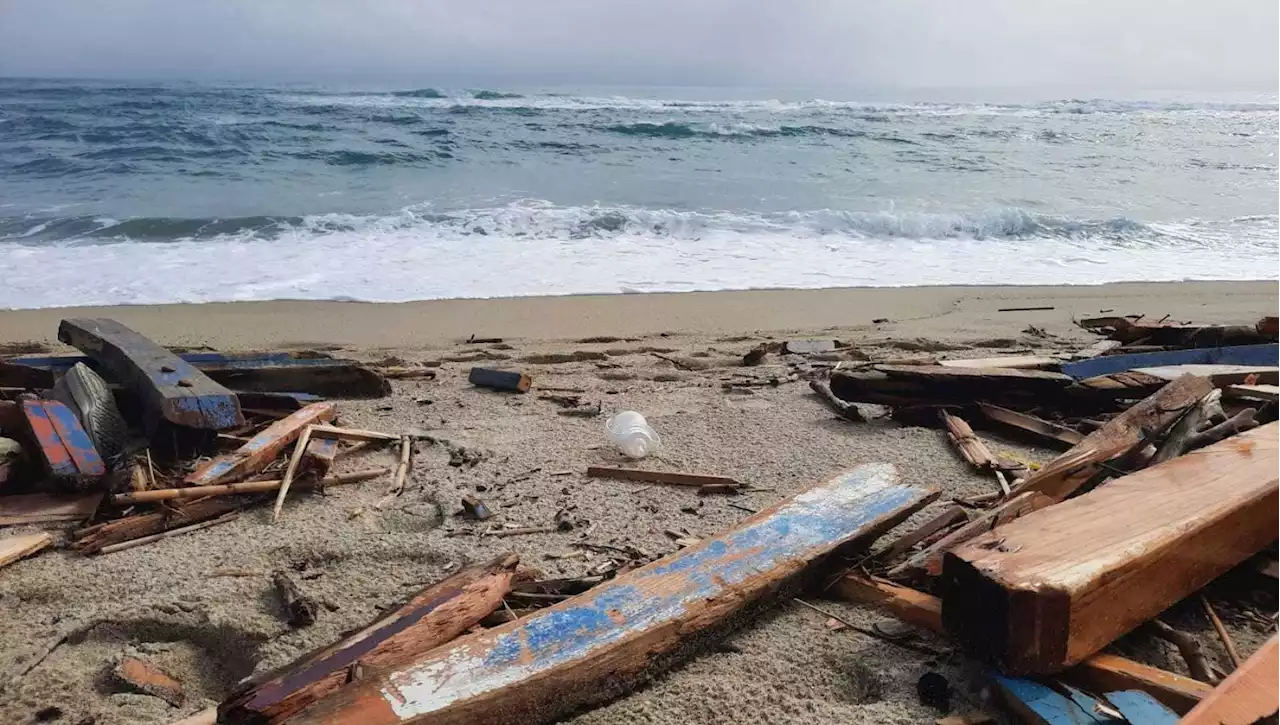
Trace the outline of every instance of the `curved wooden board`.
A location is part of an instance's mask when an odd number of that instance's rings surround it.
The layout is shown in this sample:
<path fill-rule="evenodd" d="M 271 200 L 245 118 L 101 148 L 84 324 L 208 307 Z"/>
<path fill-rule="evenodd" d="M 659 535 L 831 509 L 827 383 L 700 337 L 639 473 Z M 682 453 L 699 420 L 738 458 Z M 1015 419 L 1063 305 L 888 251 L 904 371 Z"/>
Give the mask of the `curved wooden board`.
<path fill-rule="evenodd" d="M 434 725 L 542 723 L 617 694 L 619 687 L 651 676 L 656 657 L 674 652 L 688 638 L 721 624 L 750 603 L 771 593 L 842 544 L 883 532 L 935 497 L 937 492 L 901 485 L 896 468 L 879 462 L 858 467 L 746 519 L 738 527 L 617 578 L 535 614 L 436 649 L 410 664 L 351 685 L 284 721 L 296 725 L 383 725 L 430 722 Z"/>

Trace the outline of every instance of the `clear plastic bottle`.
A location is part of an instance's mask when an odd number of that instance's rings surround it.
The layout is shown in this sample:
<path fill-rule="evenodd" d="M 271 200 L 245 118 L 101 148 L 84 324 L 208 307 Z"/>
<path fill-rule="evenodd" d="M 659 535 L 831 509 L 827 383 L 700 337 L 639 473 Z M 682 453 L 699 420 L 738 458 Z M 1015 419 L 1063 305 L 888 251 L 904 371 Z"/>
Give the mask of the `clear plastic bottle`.
<path fill-rule="evenodd" d="M 623 411 L 609 418 L 606 424 L 607 432 L 614 443 L 625 456 L 635 459 L 641 459 L 657 451 L 660 445 L 660 438 L 656 431 L 649 425 L 642 414 L 634 411 Z"/>

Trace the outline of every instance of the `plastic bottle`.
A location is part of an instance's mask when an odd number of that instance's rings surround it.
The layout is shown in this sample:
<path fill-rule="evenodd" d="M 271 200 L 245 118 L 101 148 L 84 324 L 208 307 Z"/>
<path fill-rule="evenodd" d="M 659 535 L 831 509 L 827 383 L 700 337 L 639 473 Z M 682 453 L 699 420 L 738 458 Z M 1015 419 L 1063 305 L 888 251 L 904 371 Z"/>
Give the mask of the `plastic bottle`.
<path fill-rule="evenodd" d="M 623 454 L 629 458 L 640 459 L 657 451 L 660 445 L 660 438 L 656 431 L 649 425 L 642 414 L 634 411 L 623 411 L 609 418 L 606 424 L 606 429 L 611 439 Z"/>

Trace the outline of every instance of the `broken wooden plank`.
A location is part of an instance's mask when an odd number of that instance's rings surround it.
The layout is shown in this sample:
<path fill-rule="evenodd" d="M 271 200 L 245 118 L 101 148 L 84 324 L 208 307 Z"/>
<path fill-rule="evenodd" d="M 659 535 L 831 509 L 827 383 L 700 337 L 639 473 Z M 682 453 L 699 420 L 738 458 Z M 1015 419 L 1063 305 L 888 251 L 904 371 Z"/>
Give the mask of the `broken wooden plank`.
<path fill-rule="evenodd" d="M 831 352 L 835 350 L 837 346 L 835 341 L 830 339 L 798 339 L 784 342 L 782 346 L 782 352 L 785 354 L 797 354 L 801 355 Z"/>
<path fill-rule="evenodd" d="M 904 555 L 918 544 L 956 524 L 967 521 L 968 515 L 964 508 L 957 505 L 953 505 L 944 510 L 932 519 L 914 530 L 896 539 L 893 543 L 879 558 L 885 562 L 891 562 Z"/>
<path fill-rule="evenodd" d="M 1280 676 L 1280 647 L 1277 642 L 1277 636 L 1273 635 L 1262 647 L 1239 668 L 1228 677 L 1180 721 L 1184 725 L 1255 725 L 1275 720 L 1277 715 L 1277 681 Z"/>
<path fill-rule="evenodd" d="M 36 444 L 45 472 L 57 481 L 76 489 L 85 489 L 107 473 L 106 466 L 80 421 L 68 407 L 60 402 L 51 400 L 25 399 L 21 405 L 31 438 Z"/>
<path fill-rule="evenodd" d="M 476 367 L 472 367 L 467 380 L 473 385 L 503 391 L 525 393 L 530 389 L 531 379 L 528 375 L 511 371 L 505 371 Z"/>
<path fill-rule="evenodd" d="M 140 395 L 150 410 L 171 423 L 192 428 L 217 430 L 235 427 L 244 423 L 237 398 L 231 391 L 210 379 L 190 364 L 130 328 L 110 319 L 66 319 L 61 322 L 58 332 L 59 340 L 78 348 L 99 362 L 110 374 Z"/>
<path fill-rule="evenodd" d="M 833 395 L 848 403 L 865 402 L 899 407 L 914 406 L 971 406 L 976 400 L 1014 407 L 1030 407 L 1038 405 L 1053 405 L 1066 408 L 1084 406 L 1096 410 L 1094 400 L 1103 395 L 1091 389 L 1071 387 L 1074 379 L 1056 372 L 1001 368 L 970 368 L 935 365 L 901 365 L 880 364 L 873 366 L 873 372 L 837 370 L 832 373 L 829 382 Z"/>
<path fill-rule="evenodd" d="M 164 539 L 192 532 L 235 520 L 239 514 L 238 510 L 231 512 L 216 518 L 177 528 L 168 529 L 156 534 L 127 540 L 120 543 L 107 545 L 96 549 L 96 553 L 103 554 L 108 554 L 129 549 L 148 544 Z"/>
<path fill-rule="evenodd" d="M 404 604 L 362 629 L 274 671 L 255 678 L 235 688 L 219 707 L 223 722 L 232 725 L 281 722 L 310 704 L 338 690 L 356 677 L 354 671 L 366 667 L 370 673 L 402 666 L 424 653 L 457 637 L 501 606 L 504 595 L 509 591 L 518 558 L 512 554 L 505 554 L 484 565 L 466 568 L 425 588 Z"/>
<path fill-rule="evenodd" d="M 146 490 L 114 495 L 110 498 L 115 505 L 126 505 L 173 500 L 274 492 L 281 486 L 282 480 L 253 481 L 207 486 Z M 307 489 L 358 483 L 391 473 L 391 469 L 383 467 L 334 475 L 306 485 Z"/>
<path fill-rule="evenodd" d="M 890 570 L 889 575 L 895 577 L 939 576 L 942 572 L 944 554 L 952 548 L 998 526 L 1030 513 L 1052 505 L 1056 502 L 1053 498 L 1034 491 L 1026 491 L 1012 496 L 998 506 L 984 512 L 911 557 L 905 562 Z"/>
<path fill-rule="evenodd" d="M 1063 365 L 1062 372 L 1078 379 L 1083 379 L 1143 368 L 1191 365 L 1248 365 L 1275 366 L 1280 364 L 1280 344 L 1260 344 L 1219 348 L 1190 349 L 1099 357 Z"/>
<path fill-rule="evenodd" d="M 1229 385 L 1223 390 L 1224 398 L 1235 400 L 1254 400 L 1268 402 L 1275 402 L 1280 401 L 1280 386 L 1274 385 L 1248 385 L 1243 384 L 1239 385 Z"/>
<path fill-rule="evenodd" d="M 970 466 L 980 471 L 990 471 L 998 468 L 998 462 L 986 446 L 974 433 L 969 424 L 962 419 L 944 410 L 939 410 L 939 417 L 945 428 L 948 438 L 961 455 Z"/>
<path fill-rule="evenodd" d="M 1088 493 L 1008 523 L 947 553 L 943 566 L 944 624 L 966 646 L 1013 675 L 1055 673 L 1084 659 L 1273 542 L 1279 522 L 1276 506 L 1280 505 L 1280 423 L 1274 423 L 1115 480 Z"/>
<path fill-rule="evenodd" d="M 308 443 L 304 453 L 303 466 L 311 473 L 319 477 L 326 476 L 339 455 L 341 448 L 341 443 L 337 439 L 313 438 Z"/>
<path fill-rule="evenodd" d="M 53 541 L 53 536 L 46 531 L 34 534 L 22 535 L 0 538 L 0 569 L 20 559 L 38 552 L 49 546 Z"/>
<path fill-rule="evenodd" d="M 741 487 L 741 483 L 730 477 L 705 474 L 697 474 L 663 471 L 595 466 L 589 466 L 585 472 L 588 477 L 609 478 L 659 484 L 665 484 L 689 486 L 700 486 L 717 485 Z"/>
<path fill-rule="evenodd" d="M 857 408 L 855 404 L 846 402 L 836 397 L 827 382 L 820 380 L 809 380 L 809 387 L 815 393 L 835 412 L 841 417 L 852 422 L 865 422 L 865 418 Z"/>
<path fill-rule="evenodd" d="M 179 502 L 152 513 L 134 515 L 94 525 L 74 532 L 72 548 L 84 554 L 98 553 L 103 547 L 178 528 L 234 512 L 240 504 L 234 500 L 223 498 L 204 498 L 199 500 Z"/>
<path fill-rule="evenodd" d="M 1098 653 L 1063 673 L 1062 678 L 1094 692 L 1107 692 L 1115 690 L 1138 690 L 1149 693 L 1160 702 L 1180 713 L 1187 712 L 1212 690 L 1211 685 L 1117 656 L 1105 653 Z M 878 607 L 912 625 L 931 632 L 943 633 L 942 600 L 931 595 L 881 579 L 852 572 L 837 580 L 833 588 L 837 594 L 850 601 Z"/>
<path fill-rule="evenodd" d="M 1061 361 L 1053 357 L 1029 355 L 1020 355 L 1018 356 L 1001 356 L 985 358 L 944 360 L 939 362 L 942 367 L 965 368 L 979 368 L 984 369 L 995 368 L 1029 370 L 1027 369 L 1052 370 L 1057 368 Z"/>
<path fill-rule="evenodd" d="M 181 683 L 148 663 L 131 656 L 123 656 L 112 671 L 115 678 L 136 692 L 160 698 L 175 707 L 180 707 L 185 699 Z"/>
<path fill-rule="evenodd" d="M 1070 428 L 1029 415 L 991 404 L 979 402 L 978 406 L 981 411 L 988 419 L 1050 440 L 1059 443 L 1073 446 L 1081 442 L 1086 436 Z"/>
<path fill-rule="evenodd" d="M 994 675 L 992 679 L 1006 707 L 1018 716 L 1018 721 L 1028 725 L 1105 725 L 1116 723 L 1115 719 L 1099 713 L 1096 709 L 1096 702 L 1081 693 L 1086 702 L 1081 702 L 1041 683 L 1030 680 Z"/>
<path fill-rule="evenodd" d="M 276 523 L 279 519 L 284 502 L 306 450 L 307 446 L 316 426 L 312 424 L 303 428 L 295 444 L 294 449 L 281 480 L 274 503 L 271 516 L 271 522 Z"/>
<path fill-rule="evenodd" d="M 283 721 L 296 725 L 381 725 L 429 722 L 438 725 L 484 722 L 493 725 L 548 723 L 587 704 L 605 701 L 652 675 L 687 650 L 688 639 L 716 626 L 805 572 L 809 565 L 844 544 L 878 535 L 936 496 L 935 492 L 900 485 L 897 470 L 890 464 L 868 464 L 836 477 L 746 519 L 740 526 L 598 585 L 586 592 L 498 628 L 472 634 L 419 656 L 413 662 L 352 684 Z"/>
<path fill-rule="evenodd" d="M 217 711 L 217 707 L 209 707 L 175 722 L 169 723 L 169 725 L 216 725 Z"/>
<path fill-rule="evenodd" d="M 1178 715 L 1147 693 L 1135 690 L 1104 693 L 1104 699 L 1120 713 L 1130 725 L 1177 725 Z"/>
<path fill-rule="evenodd" d="M 311 429 L 311 437 L 331 438 L 361 442 L 397 442 L 401 440 L 401 436 L 374 431 L 350 428 L 346 428 L 320 424 L 312 424 Z"/>
<path fill-rule="evenodd" d="M 104 495 L 100 492 L 76 496 L 58 496 L 42 493 L 0 496 L 0 525 L 12 525 L 84 520 L 93 517 Z"/>
<path fill-rule="evenodd" d="M 1265 384 L 1274 385 L 1280 382 L 1280 367 L 1273 365 L 1256 366 L 1250 365 L 1178 365 L 1174 366 L 1159 366 L 1136 368 L 1131 372 L 1149 375 L 1169 382 L 1187 374 L 1208 378 L 1218 387 L 1236 384 Z"/>
<path fill-rule="evenodd" d="M 272 424 L 256 435 L 234 452 L 219 456 L 203 464 L 185 478 L 184 482 L 191 486 L 208 486 L 232 482 L 260 471 L 277 458 L 290 444 L 294 443 L 308 426 L 316 423 L 332 421 L 336 415 L 336 408 L 333 403 L 321 402 L 309 405 Z"/>

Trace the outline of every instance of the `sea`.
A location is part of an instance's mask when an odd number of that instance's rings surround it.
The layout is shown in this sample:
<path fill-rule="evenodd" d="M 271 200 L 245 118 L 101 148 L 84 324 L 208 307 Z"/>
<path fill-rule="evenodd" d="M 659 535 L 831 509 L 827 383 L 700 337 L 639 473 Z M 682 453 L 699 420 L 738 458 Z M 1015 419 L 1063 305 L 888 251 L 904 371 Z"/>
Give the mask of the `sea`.
<path fill-rule="evenodd" d="M 593 293 L 962 284 L 1094 284 L 1127 280 L 1277 279 L 1280 262 L 1277 149 L 1280 108 L 1276 94 L 1190 95 L 1163 93 L 1064 97 L 1048 94 L 902 93 L 787 89 L 390 87 L 0 79 L 0 308 L 286 299 L 384 301 Z"/>

